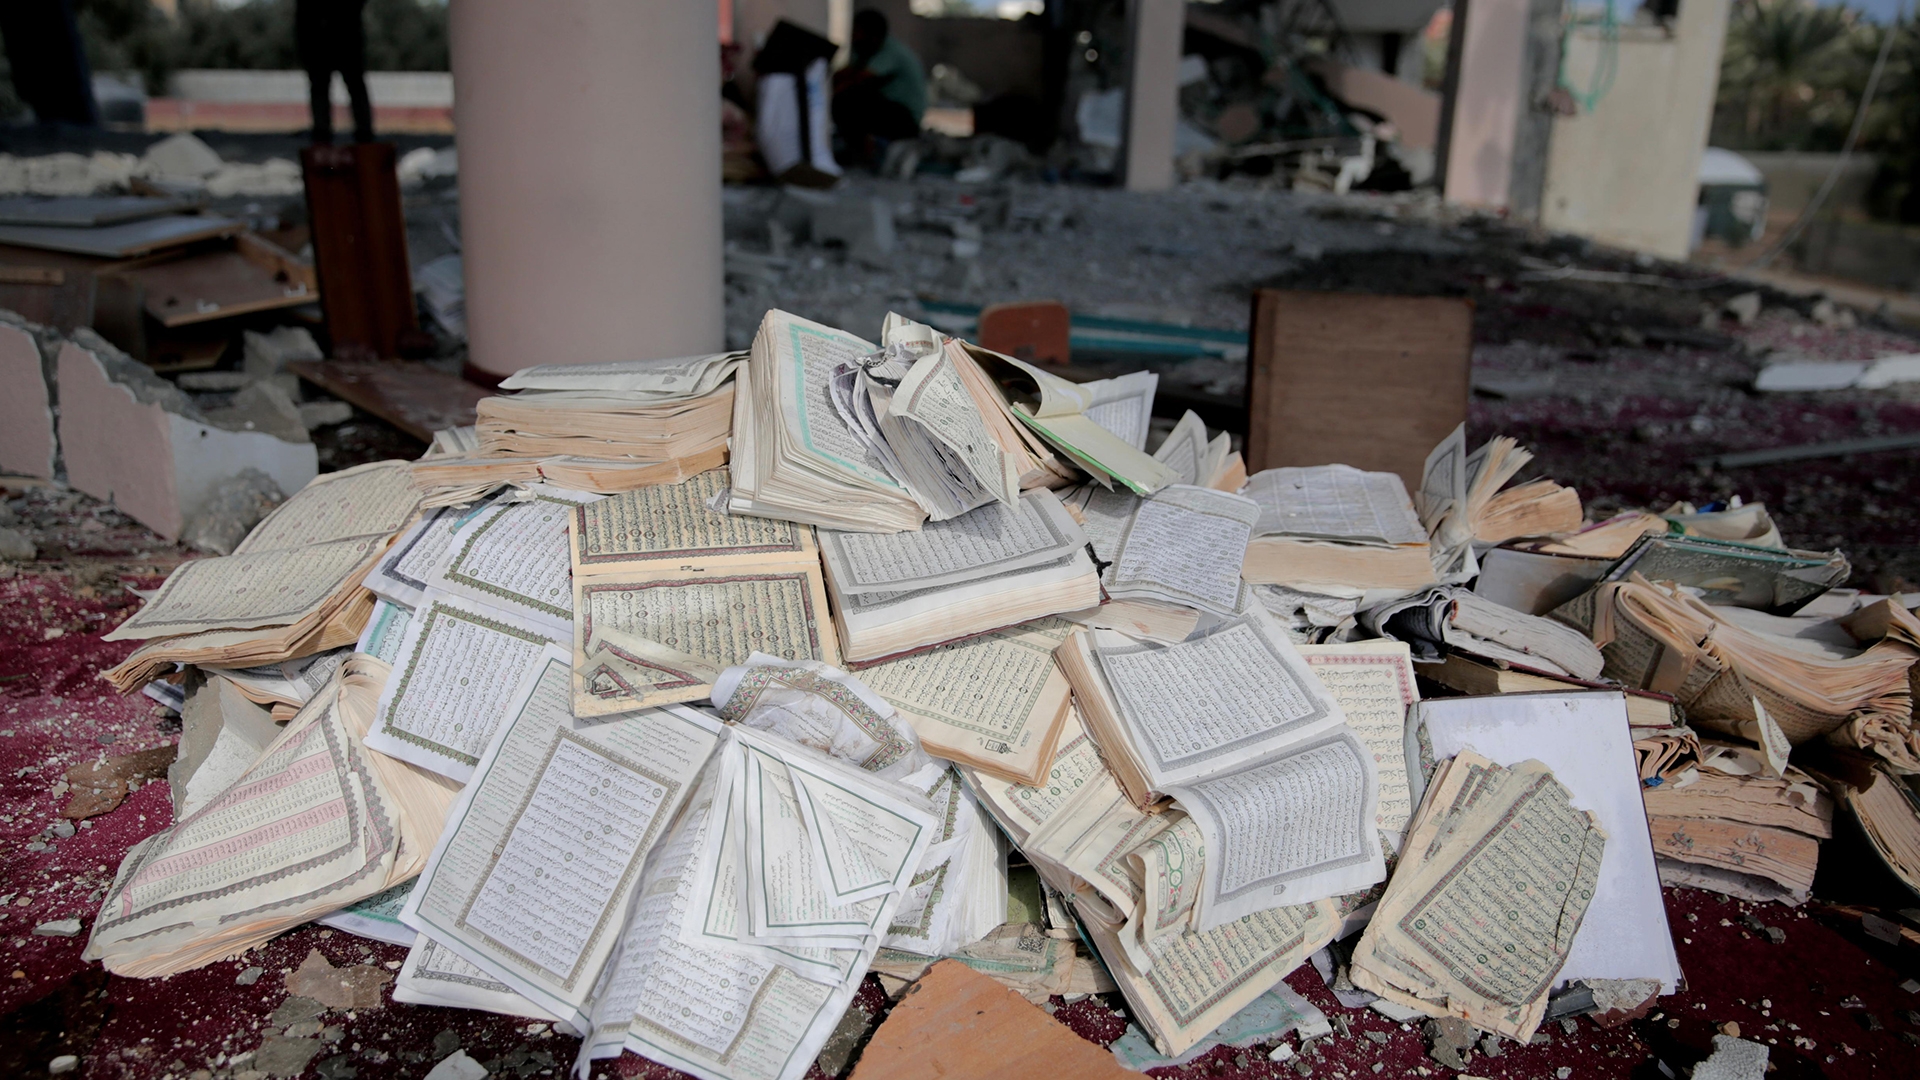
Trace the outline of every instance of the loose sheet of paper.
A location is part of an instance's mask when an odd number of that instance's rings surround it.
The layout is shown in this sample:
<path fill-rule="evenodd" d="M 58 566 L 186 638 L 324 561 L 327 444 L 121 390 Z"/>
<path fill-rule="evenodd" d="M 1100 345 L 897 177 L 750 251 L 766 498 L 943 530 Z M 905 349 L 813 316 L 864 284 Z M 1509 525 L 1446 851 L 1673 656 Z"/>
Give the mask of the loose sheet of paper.
<path fill-rule="evenodd" d="M 514 696 L 508 712 L 474 771 L 403 913 L 403 919 L 548 1011 L 586 1026 L 581 1009 L 611 950 L 647 853 L 677 809 L 720 737 L 719 721 L 681 706 L 647 711 L 575 731 L 570 708 L 569 656 L 549 644 Z"/>

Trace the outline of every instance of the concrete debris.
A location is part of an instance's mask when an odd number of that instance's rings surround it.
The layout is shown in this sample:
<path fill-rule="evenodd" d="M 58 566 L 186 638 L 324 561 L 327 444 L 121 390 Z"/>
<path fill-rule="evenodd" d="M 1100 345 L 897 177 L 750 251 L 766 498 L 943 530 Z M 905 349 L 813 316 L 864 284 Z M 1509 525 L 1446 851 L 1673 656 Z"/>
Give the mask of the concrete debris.
<path fill-rule="evenodd" d="M 9 562 L 30 562 L 38 556 L 38 550 L 33 540 L 20 530 L 0 526 L 0 561 Z"/>
<path fill-rule="evenodd" d="M 325 1013 L 326 1007 L 316 1000 L 306 997 L 294 996 L 286 999 L 271 1016 L 270 1023 L 276 1027 L 284 1028 L 304 1022 L 314 1020 Z"/>
<path fill-rule="evenodd" d="M 1601 1028 L 1614 1028 L 1645 1016 L 1652 1010 L 1660 994 L 1662 983 L 1657 979 L 1609 980 L 1596 979 L 1586 981 L 1592 996 L 1592 1008 L 1590 1014 Z"/>
<path fill-rule="evenodd" d="M 83 927 L 79 918 L 69 918 L 44 922 L 35 926 L 32 932 L 34 936 L 70 938 L 78 935 Z"/>
<path fill-rule="evenodd" d="M 226 407 L 203 410 L 207 421 L 217 427 L 236 432 L 262 432 L 287 442 L 297 443 L 310 441 L 307 425 L 303 421 L 299 406 L 284 388 L 271 381 L 261 381 L 248 384 L 236 393 Z"/>
<path fill-rule="evenodd" d="M 1851 329 L 1857 325 L 1857 318 L 1851 309 L 1839 306 L 1830 299 L 1824 297 L 1815 302 L 1809 314 L 1813 321 L 1823 327 L 1831 329 Z"/>
<path fill-rule="evenodd" d="M 1448 1068 L 1463 1070 L 1467 1067 L 1467 1056 L 1475 1045 L 1478 1034 L 1473 1025 L 1458 1017 L 1449 1016 L 1429 1019 L 1421 1027 L 1429 1042 L 1429 1057 Z"/>
<path fill-rule="evenodd" d="M 257 983 L 264 973 L 264 968 L 253 966 L 245 969 L 236 976 L 235 981 L 236 985 L 248 986 Z"/>
<path fill-rule="evenodd" d="M 340 424 L 352 419 L 353 409 L 350 404 L 336 400 L 322 400 L 302 403 L 298 406 L 299 415 L 304 426 L 310 431 L 316 428 Z"/>
<path fill-rule="evenodd" d="M 855 1005 L 848 1008 L 823 1046 L 817 1058 L 818 1068 L 827 1076 L 837 1076 L 842 1073 L 874 1027 L 874 1019 L 871 1013 Z"/>
<path fill-rule="evenodd" d="M 70 1054 L 58 1056 L 50 1060 L 48 1067 L 49 1074 L 55 1076 L 76 1072 L 79 1064 L 78 1056 Z"/>
<path fill-rule="evenodd" d="M 1712 1040 L 1714 1048 L 1710 1056 L 1694 1067 L 1692 1080 L 1764 1080 L 1768 1070 L 1769 1049 L 1766 1045 L 1723 1034 L 1715 1034 Z"/>
<path fill-rule="evenodd" d="M 457 1049 L 440 1061 L 425 1075 L 424 1080 L 482 1080 L 489 1075 L 487 1070 L 462 1050 Z"/>
<path fill-rule="evenodd" d="M 223 163 L 215 173 L 204 180 L 205 193 L 213 198 L 290 196 L 303 194 L 304 180 L 299 164 L 289 159 L 273 158 L 261 163 Z"/>
<path fill-rule="evenodd" d="M 338 1009 L 369 1009 L 382 1007 L 385 1003 L 384 987 L 395 978 L 391 973 L 369 963 L 336 968 L 316 949 L 312 949 L 299 968 L 285 978 L 288 993 L 313 999 L 326 1006 Z"/>
<path fill-rule="evenodd" d="M 243 370 L 251 376 L 258 378 L 281 374 L 289 362 L 299 360 L 318 360 L 326 358 L 308 331 L 300 327 L 280 326 L 266 333 L 243 331 Z"/>
<path fill-rule="evenodd" d="M 1762 298 L 1758 292 L 1747 292 L 1739 295 L 1725 302 L 1722 309 L 1727 314 L 1732 316 L 1742 326 L 1752 325 L 1760 315 L 1762 308 Z"/>
<path fill-rule="evenodd" d="M 1846 361 L 1832 362 L 1790 360 L 1773 363 L 1763 367 L 1754 382 L 1754 389 L 1765 392 L 1810 392 L 1852 389 L 1882 389 L 1902 383 L 1920 381 L 1920 354 L 1898 354 L 1867 362 Z"/>
<path fill-rule="evenodd" d="M 242 389 L 252 381 L 252 376 L 243 371 L 207 371 L 182 373 L 176 381 L 183 390 L 207 393 L 232 392 Z"/>
<path fill-rule="evenodd" d="M 182 534 L 181 541 L 194 549 L 218 555 L 230 554 L 261 519 L 286 498 L 270 476 L 256 469 L 247 468 L 220 482 L 199 509 Z"/>
<path fill-rule="evenodd" d="M 269 1035 L 255 1053 L 252 1063 L 254 1068 L 270 1076 L 283 1077 L 294 1077 L 304 1072 L 308 1064 L 323 1048 L 323 1043 L 315 1038 L 291 1038 L 280 1035 Z"/>
<path fill-rule="evenodd" d="M 896 245 L 892 203 L 876 196 L 834 198 L 814 207 L 810 225 L 811 236 L 815 243 L 843 245 L 852 259 L 869 266 L 885 268 Z"/>
<path fill-rule="evenodd" d="M 420 147 L 408 152 L 400 157 L 395 168 L 400 184 L 404 187 L 415 187 L 439 180 L 456 178 L 458 174 L 458 161 L 456 148 L 450 146 L 440 148 Z"/>

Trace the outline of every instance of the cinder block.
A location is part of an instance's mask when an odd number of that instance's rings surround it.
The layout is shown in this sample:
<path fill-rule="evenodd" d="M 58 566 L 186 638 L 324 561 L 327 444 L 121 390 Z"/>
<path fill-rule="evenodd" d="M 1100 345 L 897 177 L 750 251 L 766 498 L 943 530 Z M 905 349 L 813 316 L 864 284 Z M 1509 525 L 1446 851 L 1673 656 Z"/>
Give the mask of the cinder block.
<path fill-rule="evenodd" d="M 219 482 L 251 466 L 267 473 L 284 492 L 297 491 L 317 475 L 317 450 L 310 442 L 293 443 L 259 431 L 228 431 L 208 424 L 183 392 L 83 328 L 58 353 L 59 433 L 69 484 L 111 504 L 169 540 L 176 539 Z"/>
<path fill-rule="evenodd" d="M 0 473 L 48 478 L 54 477 L 56 450 L 54 419 L 39 348 L 31 333 L 18 326 L 0 322 Z"/>

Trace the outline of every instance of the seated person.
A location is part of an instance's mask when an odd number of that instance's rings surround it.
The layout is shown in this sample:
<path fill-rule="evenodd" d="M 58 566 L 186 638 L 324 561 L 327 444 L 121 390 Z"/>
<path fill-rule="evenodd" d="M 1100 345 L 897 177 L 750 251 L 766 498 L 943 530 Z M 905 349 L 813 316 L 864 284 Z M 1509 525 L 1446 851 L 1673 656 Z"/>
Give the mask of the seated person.
<path fill-rule="evenodd" d="M 878 11 L 862 10 L 855 15 L 852 26 L 851 57 L 847 66 L 835 73 L 832 112 L 836 130 L 844 139 L 853 164 L 877 162 L 887 142 L 917 137 L 928 100 L 925 75 L 918 57 L 897 39 L 890 36 L 887 18 Z"/>

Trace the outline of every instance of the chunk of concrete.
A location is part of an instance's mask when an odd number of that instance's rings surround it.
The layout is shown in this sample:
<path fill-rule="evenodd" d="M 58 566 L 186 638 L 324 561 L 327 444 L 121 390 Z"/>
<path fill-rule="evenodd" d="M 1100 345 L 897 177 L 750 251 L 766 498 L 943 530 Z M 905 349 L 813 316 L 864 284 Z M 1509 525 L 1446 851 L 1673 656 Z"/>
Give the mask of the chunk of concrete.
<path fill-rule="evenodd" d="M 21 563 L 33 561 L 38 555 L 37 546 L 27 534 L 17 529 L 6 527 L 0 527 L 0 562 L 17 562 Z"/>
<path fill-rule="evenodd" d="M 116 507 L 170 541 L 176 538 L 221 482 L 251 466 L 267 474 L 282 492 L 299 490 L 318 474 L 318 456 L 312 442 L 292 442 L 263 431 L 227 431 L 209 422 L 184 393 L 85 328 L 61 348 L 56 363 L 60 413 L 58 431 L 69 482 L 83 492 L 113 503 Z"/>
<path fill-rule="evenodd" d="M 230 431 L 261 431 L 289 442 L 311 441 L 299 406 L 282 387 L 271 381 L 259 381 L 247 385 L 235 393 L 229 404 L 222 408 L 204 410 L 203 415 L 209 423 Z"/>
<path fill-rule="evenodd" d="M 55 422 L 40 351 L 32 334 L 23 326 L 0 322 L 0 472 L 51 479 L 55 474 L 56 457 Z"/>
<path fill-rule="evenodd" d="M 1854 386 L 1867 369 L 1864 363 L 1852 362 L 1788 361 L 1768 365 L 1760 371 L 1754 382 L 1754 389 L 1765 392 L 1808 392 L 1846 389 Z"/>
<path fill-rule="evenodd" d="M 224 163 L 219 154 L 197 137 L 184 131 L 151 145 L 144 156 L 144 162 L 154 178 L 163 182 L 198 185 L 214 174 L 220 171 Z"/>
<path fill-rule="evenodd" d="M 439 1062 L 426 1075 L 425 1080 L 482 1080 L 489 1075 L 487 1070 L 471 1057 L 462 1049 L 456 1049 L 453 1053 Z"/>
<path fill-rule="evenodd" d="M 174 805 L 174 820 L 181 820 L 230 787 L 281 732 L 268 709 L 248 699 L 232 681 L 219 675 L 191 676 L 181 709 L 182 730 L 176 760 L 168 767 L 167 776 Z"/>
<path fill-rule="evenodd" d="M 1870 363 L 1854 385 L 1861 389 L 1880 389 L 1899 383 L 1920 381 L 1920 352 L 1882 357 Z"/>
<path fill-rule="evenodd" d="M 280 374 L 290 360 L 324 360 L 324 354 L 308 331 L 298 327 L 282 326 L 265 333 L 243 331 L 243 370 L 250 375 L 260 377 Z"/>
<path fill-rule="evenodd" d="M 1763 1080 L 1767 1072 L 1770 1051 L 1766 1045 L 1717 1033 L 1712 1040 L 1714 1049 L 1710 1056 L 1695 1067 L 1693 1074 L 1694 1080 Z"/>
<path fill-rule="evenodd" d="M 892 204 L 882 197 L 841 197 L 814 208 L 811 224 L 812 241 L 818 244 L 839 243 L 845 246 L 850 257 L 866 265 L 885 266 L 895 246 L 895 234 Z"/>
<path fill-rule="evenodd" d="M 284 501 L 285 496 L 270 477 L 256 469 L 247 468 L 234 476 L 221 481 L 186 526 L 180 540 L 194 549 L 218 555 L 230 554 L 267 513 Z"/>

